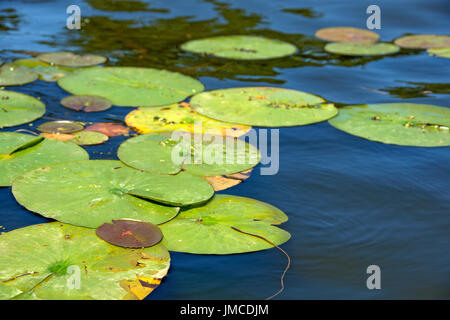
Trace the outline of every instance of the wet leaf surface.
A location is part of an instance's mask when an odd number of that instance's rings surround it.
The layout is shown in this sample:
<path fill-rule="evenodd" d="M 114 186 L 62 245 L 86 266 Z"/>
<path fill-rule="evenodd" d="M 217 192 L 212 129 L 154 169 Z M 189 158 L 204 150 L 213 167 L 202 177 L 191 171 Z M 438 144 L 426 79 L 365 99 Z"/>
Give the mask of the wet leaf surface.
<path fill-rule="evenodd" d="M 22 85 L 33 82 L 38 79 L 38 74 L 35 72 L 26 68 L 10 63 L 6 63 L 0 67 L 0 86 L 9 86 Z"/>
<path fill-rule="evenodd" d="M 96 123 L 94 124 L 89 126 L 84 130 L 89 131 L 93 131 L 101 133 L 111 137 L 123 135 L 127 135 L 129 131 L 129 129 L 128 128 L 122 125 L 111 123 Z"/>
<path fill-rule="evenodd" d="M 44 123 L 38 126 L 36 129 L 41 132 L 50 133 L 72 133 L 80 131 L 84 129 L 84 125 L 82 123 L 74 121 L 66 120 L 62 120 L 58 121 L 53 121 Z"/>
<path fill-rule="evenodd" d="M 162 240 L 162 234 L 159 228 L 155 225 L 148 222 L 129 220 L 112 220 L 112 223 L 106 223 L 97 228 L 96 231 L 97 236 L 109 243 L 117 246 L 131 248 L 141 248 L 154 246 Z"/>
<path fill-rule="evenodd" d="M 11 91 L 0 90 L 0 128 L 16 126 L 33 121 L 43 116 L 46 110 L 45 106 L 42 102 L 35 98 L 27 95 Z"/>
<path fill-rule="evenodd" d="M 407 36 L 401 37 L 395 40 L 395 44 L 403 48 L 414 49 L 420 49 L 437 48 L 450 47 L 450 36 L 444 35 L 409 35 Z"/>
<path fill-rule="evenodd" d="M 38 74 L 40 80 L 49 82 L 53 82 L 65 76 L 74 72 L 75 70 L 71 68 L 56 66 L 50 64 L 40 60 L 33 58 L 28 59 L 19 59 L 14 61 L 14 64 L 31 69 Z"/>
<path fill-rule="evenodd" d="M 68 67 L 84 67 L 93 66 L 107 62 L 107 58 L 101 56 L 89 54 L 80 55 L 69 52 L 54 52 L 52 53 L 45 53 L 37 56 L 37 60 L 38 59 L 47 63 L 57 65 Z"/>
<path fill-rule="evenodd" d="M 323 40 L 335 42 L 341 42 L 364 43 L 370 43 L 378 41 L 379 35 L 376 33 L 368 30 L 350 27 L 332 27 L 330 28 L 326 28 L 320 29 L 316 31 L 315 36 Z"/>
<path fill-rule="evenodd" d="M 324 47 L 325 51 L 332 53 L 341 55 L 356 56 L 370 56 L 387 55 L 397 53 L 400 49 L 399 47 L 393 44 L 387 43 L 360 43 L 338 42 L 333 43 L 329 43 Z"/>
<path fill-rule="evenodd" d="M 101 97 L 85 95 L 86 96 L 70 96 L 66 97 L 61 100 L 61 104 L 65 107 L 76 111 L 93 112 L 98 112 L 103 111 L 108 109 L 112 106 L 111 102 L 107 99 Z"/>
<path fill-rule="evenodd" d="M 0 236 L 0 298 L 4 299 L 87 300 L 97 300 L 142 299 L 153 291 L 166 275 L 170 266 L 170 256 L 166 248 L 160 244 L 146 249 L 127 249 L 112 245 L 98 238 L 94 230 L 55 222 L 30 226 L 5 233 Z M 78 275 L 79 283 L 75 280 Z"/>

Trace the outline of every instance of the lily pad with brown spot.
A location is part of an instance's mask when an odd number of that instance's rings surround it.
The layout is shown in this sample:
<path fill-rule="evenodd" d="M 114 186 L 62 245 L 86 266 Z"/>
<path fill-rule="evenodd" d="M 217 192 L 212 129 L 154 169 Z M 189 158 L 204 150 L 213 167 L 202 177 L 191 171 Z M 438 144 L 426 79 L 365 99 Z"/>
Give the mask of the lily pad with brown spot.
<path fill-rule="evenodd" d="M 6 63 L 0 67 L 0 86 L 11 86 L 22 85 L 33 82 L 38 79 L 38 74 L 32 70 L 23 67 L 15 64 L 10 63 Z"/>
<path fill-rule="evenodd" d="M 249 169 L 238 173 L 218 176 L 202 177 L 213 187 L 214 191 L 222 191 L 237 185 L 241 183 L 245 180 L 249 178 L 253 169 Z"/>
<path fill-rule="evenodd" d="M 84 67 L 93 66 L 105 63 L 107 60 L 107 58 L 102 56 L 89 54 L 80 55 L 69 52 L 55 52 L 51 53 L 45 53 L 37 56 L 38 59 L 47 63 L 57 65 L 69 67 Z"/>
<path fill-rule="evenodd" d="M 378 41 L 379 37 L 377 33 L 367 30 L 358 28 L 350 27 L 332 27 L 320 29 L 316 31 L 315 36 L 320 39 L 335 42 L 342 42 L 365 43 L 370 43 Z"/>
<path fill-rule="evenodd" d="M 55 222 L 34 225 L 4 233 L 0 236 L 0 298 L 20 300 L 26 299 L 47 300 L 98 300 L 143 299 L 155 289 L 166 275 L 170 266 L 170 256 L 166 248 L 160 244 L 147 248 L 139 249 L 127 249 L 109 244 L 96 236 L 95 230 L 61 223 Z"/>
<path fill-rule="evenodd" d="M 97 228 L 96 231 L 97 236 L 109 243 L 117 246 L 129 248 L 141 248 L 154 246 L 162 240 L 162 234 L 159 228 L 155 225 L 148 222 L 122 219 L 123 220 L 112 220 L 112 223 L 106 223 Z"/>
<path fill-rule="evenodd" d="M 82 96 L 70 96 L 66 97 L 61 100 L 61 104 L 65 107 L 76 111 L 93 112 L 97 112 L 104 111 L 111 108 L 112 104 L 108 99 L 96 96 L 86 95 Z"/>
<path fill-rule="evenodd" d="M 23 94 L 11 91 L 0 90 L 0 128 L 16 126 L 33 121 L 41 117 L 45 114 L 46 108 L 44 104 L 36 98 Z"/>
<path fill-rule="evenodd" d="M 72 133 L 80 131 L 84 129 L 84 125 L 82 123 L 74 121 L 66 120 L 62 120 L 58 121 L 53 121 L 44 123 L 38 126 L 36 129 L 41 132 L 50 133 Z"/>
<path fill-rule="evenodd" d="M 130 129 L 122 125 L 111 123 L 96 123 L 89 126 L 84 130 L 89 131 L 93 131 L 97 132 L 102 133 L 110 137 L 112 137 L 122 135 L 127 135 Z"/>
<path fill-rule="evenodd" d="M 394 43 L 399 46 L 403 48 L 412 49 L 420 49 L 439 48 L 450 47 L 450 36 L 446 35 L 410 35 L 402 37 L 395 40 Z"/>
<path fill-rule="evenodd" d="M 400 49 L 399 47 L 393 44 L 387 43 L 360 43 L 340 42 L 328 43 L 324 48 L 327 52 L 336 54 L 340 55 L 351 56 L 379 56 L 392 54 L 397 53 Z"/>

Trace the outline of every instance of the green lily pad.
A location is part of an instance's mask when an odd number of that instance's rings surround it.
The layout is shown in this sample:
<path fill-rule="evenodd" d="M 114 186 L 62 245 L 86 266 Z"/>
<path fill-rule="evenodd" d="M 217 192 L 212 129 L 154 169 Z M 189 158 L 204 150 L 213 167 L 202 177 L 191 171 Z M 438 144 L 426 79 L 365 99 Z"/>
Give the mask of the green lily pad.
<path fill-rule="evenodd" d="M 65 107 L 76 111 L 93 112 L 98 112 L 103 111 L 108 109 L 112 106 L 111 102 L 107 99 L 101 97 L 95 96 L 86 95 L 82 96 L 70 96 L 66 97 L 61 100 L 61 104 Z"/>
<path fill-rule="evenodd" d="M 170 256 L 166 248 L 160 244 L 149 248 L 132 250 L 111 245 L 96 236 L 95 230 L 55 222 L 30 226 L 5 233 L 0 236 L 0 298 L 4 299 L 87 300 L 142 299 L 156 288 L 167 273 L 170 266 Z"/>
<path fill-rule="evenodd" d="M 426 51 L 431 55 L 446 58 L 450 58 L 450 45 L 449 47 L 437 48 L 431 48 Z"/>
<path fill-rule="evenodd" d="M 38 74 L 40 80 L 51 82 L 57 81 L 59 79 L 74 72 L 75 70 L 71 68 L 56 66 L 50 64 L 40 60 L 33 58 L 27 59 L 19 59 L 14 61 L 14 64 L 22 66 L 30 69 L 34 71 Z"/>
<path fill-rule="evenodd" d="M 67 161 L 88 159 L 89 157 L 86 151 L 80 147 L 70 142 L 56 141 L 39 137 L 23 134 L 7 132 L 2 132 L 0 136 L 0 186 L 10 186 L 13 180 L 20 175 L 27 171 L 48 165 Z"/>
<path fill-rule="evenodd" d="M 93 131 L 88 131 L 85 130 L 74 133 L 74 137 L 71 141 L 79 145 L 96 145 L 101 144 L 107 141 L 108 141 L 109 137 L 105 134 Z"/>
<path fill-rule="evenodd" d="M 11 91 L 0 90 L 0 128 L 16 126 L 30 122 L 42 117 L 45 113 L 46 109 L 44 104 L 36 98 L 23 94 Z"/>
<path fill-rule="evenodd" d="M 329 41 L 338 42 L 368 43 L 377 42 L 380 36 L 376 33 L 368 30 L 350 27 L 331 27 L 327 28 L 320 29 L 316 31 L 315 36 L 321 39 Z"/>
<path fill-rule="evenodd" d="M 249 125 L 268 127 L 297 126 L 309 124 L 324 121 L 336 115 L 338 111 L 332 104 L 327 104 L 323 98 L 304 92 L 293 90 L 269 87 L 244 87 L 228 89 L 209 91 L 196 95 L 190 101 L 191 106 L 199 113 L 214 119 L 234 123 Z"/>
<path fill-rule="evenodd" d="M 251 168 L 257 165 L 260 160 L 260 155 L 258 150 L 253 146 L 248 144 L 241 140 L 226 136 L 221 136 L 203 135 L 199 134 L 195 135 L 185 132 L 176 132 L 174 137 L 172 132 L 165 132 L 161 133 L 154 133 L 137 136 L 127 140 L 120 145 L 118 151 L 118 156 L 120 160 L 130 166 L 138 169 L 161 174 L 175 174 L 183 170 L 191 174 L 202 176 L 213 176 L 240 172 Z"/>
<path fill-rule="evenodd" d="M 204 206 L 183 211 L 174 219 L 160 226 L 164 236 L 162 243 L 171 251 L 184 252 L 198 254 L 229 254 L 249 252 L 272 248 L 271 244 L 258 237 L 262 237 L 277 245 L 284 243 L 291 237 L 289 233 L 275 226 L 288 220 L 287 216 L 280 210 L 266 203 L 248 198 L 226 195 L 216 195 L 213 199 Z M 242 232 L 250 233 L 256 236 L 247 235 Z"/>
<path fill-rule="evenodd" d="M 74 54 L 70 52 L 54 52 L 52 53 L 45 53 L 37 56 L 37 59 L 48 63 L 54 65 L 58 65 L 68 67 L 85 67 L 98 65 L 106 62 L 108 58 L 101 56 L 89 54 L 82 55 Z"/>
<path fill-rule="evenodd" d="M 38 79 L 38 74 L 35 72 L 26 68 L 10 63 L 6 63 L 0 67 L 0 86 L 10 86 L 21 85 L 25 84 L 30 83 Z"/>
<path fill-rule="evenodd" d="M 186 51 L 203 54 L 207 54 L 223 58 L 243 60 L 255 60 L 277 58 L 288 56 L 297 52 L 297 47 L 289 43 L 274 39 L 270 39 L 256 36 L 249 36 L 236 35 L 232 36 L 221 36 L 189 41 L 181 45 L 181 48 Z"/>
<path fill-rule="evenodd" d="M 399 47 L 393 44 L 387 43 L 362 43 L 340 42 L 333 43 L 329 43 L 324 47 L 325 51 L 332 53 L 341 55 L 356 56 L 374 56 L 387 55 L 397 53 L 400 49 Z"/>
<path fill-rule="evenodd" d="M 123 67 L 105 67 L 103 68 L 96 67 L 83 70 L 59 80 L 58 83 L 63 89 L 75 95 L 94 95 L 103 97 L 109 99 L 114 105 L 119 106 L 135 107 L 140 106 L 156 106 L 165 105 L 181 101 L 193 94 L 203 91 L 204 87 L 198 80 L 192 78 L 178 73 L 162 70 L 147 68 Z"/>
<path fill-rule="evenodd" d="M 141 108 L 134 110 L 127 115 L 125 119 L 126 123 L 136 131 L 142 134 L 157 132 L 172 131 L 179 130 L 194 133 L 195 124 L 201 127 L 202 133 L 218 135 L 226 135 L 238 137 L 248 132 L 251 128 L 250 126 L 240 125 L 219 121 L 200 115 L 186 104 L 174 104 L 160 108 Z"/>
<path fill-rule="evenodd" d="M 154 175 L 127 167 L 119 161 L 107 160 L 87 160 L 85 161 L 75 161 L 44 167 L 28 172 L 15 180 L 12 189 L 14 196 L 19 203 L 29 210 L 59 221 L 80 226 L 95 228 L 106 222 L 126 218 L 140 220 L 158 224 L 165 222 L 173 218 L 180 208 L 159 205 L 147 199 L 169 205 L 189 205 L 206 201 L 213 195 L 214 191 L 207 182 L 200 178 L 187 174 L 183 174 L 175 176 L 161 175 Z"/>
<path fill-rule="evenodd" d="M 44 123 L 38 126 L 36 129 L 41 132 L 50 133 L 71 133 L 80 131 L 84 129 L 84 125 L 82 123 L 74 121 L 66 120 L 62 120 L 58 121 L 53 121 Z"/>
<path fill-rule="evenodd" d="M 411 35 L 407 36 L 401 37 L 394 41 L 395 44 L 403 48 L 414 49 L 442 48 L 450 46 L 450 36 L 444 35 Z"/>
<path fill-rule="evenodd" d="M 114 245 L 129 248 L 140 248 L 154 246 L 162 240 L 162 233 L 158 227 L 148 222 L 133 220 L 124 220 L 113 220 L 112 223 L 105 223 L 96 229 L 96 233 L 98 237 Z"/>
<path fill-rule="evenodd" d="M 338 116 L 328 122 L 335 127 L 350 134 L 370 140 L 391 144 L 427 147 L 446 146 L 450 146 L 450 109 L 448 108 L 431 105 L 404 103 L 388 103 L 384 104 L 357 105 L 341 108 Z"/>

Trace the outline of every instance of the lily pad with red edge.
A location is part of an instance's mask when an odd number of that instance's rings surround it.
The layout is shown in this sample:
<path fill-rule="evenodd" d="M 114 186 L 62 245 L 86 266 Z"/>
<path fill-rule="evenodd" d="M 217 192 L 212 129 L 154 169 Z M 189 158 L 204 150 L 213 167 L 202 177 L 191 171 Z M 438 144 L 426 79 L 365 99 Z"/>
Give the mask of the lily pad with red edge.
<path fill-rule="evenodd" d="M 112 104 L 108 99 L 96 96 L 86 95 L 82 96 L 70 96 L 66 97 L 61 100 L 61 105 L 65 107 L 76 111 L 93 112 L 97 112 L 104 111 L 111 108 Z"/>
<path fill-rule="evenodd" d="M 69 52 L 55 52 L 51 53 L 46 53 L 38 55 L 36 58 L 47 63 L 57 65 L 68 67 L 84 67 L 93 66 L 105 63 L 107 60 L 107 58 L 102 56 L 97 55 L 87 54 L 80 55 Z"/>
<path fill-rule="evenodd" d="M 155 289 L 166 275 L 170 266 L 170 255 L 166 248 L 161 244 L 141 249 L 131 249 L 123 248 L 109 244 L 96 236 L 95 230 L 56 222 L 29 226 L 4 233 L 0 235 L 0 299 L 31 300 L 134 300 L 143 299 Z"/>
<path fill-rule="evenodd" d="M 50 133 L 72 133 L 80 131 L 84 129 L 84 125 L 82 123 L 74 121 L 66 120 L 62 120 L 58 121 L 53 121 L 44 123 L 38 126 L 36 129 L 41 132 Z"/>
<path fill-rule="evenodd" d="M 342 42 L 365 43 L 370 43 L 378 41 L 379 35 L 375 32 L 363 29 L 351 27 L 332 27 L 320 29 L 316 31 L 315 36 L 320 39 L 335 42 Z"/>
<path fill-rule="evenodd" d="M 122 125 L 111 123 L 96 123 L 89 126 L 84 130 L 89 131 L 93 131 L 102 133 L 110 137 L 112 137 L 122 135 L 127 135 L 130 129 Z"/>
<path fill-rule="evenodd" d="M 96 231 L 97 236 L 109 243 L 117 246 L 129 248 L 141 248 L 154 246 L 162 240 L 162 233 L 157 226 L 148 222 L 133 220 L 121 219 L 123 220 L 112 220 L 112 223 L 106 223 L 97 228 Z"/>
<path fill-rule="evenodd" d="M 450 36 L 446 35 L 410 35 L 398 38 L 393 42 L 400 47 L 410 49 L 420 49 L 439 48 L 450 47 Z"/>
<path fill-rule="evenodd" d="M 44 104 L 36 98 L 23 94 L 11 91 L 0 90 L 0 128 L 16 126 L 33 121 L 41 117 L 45 114 L 46 108 Z"/>
<path fill-rule="evenodd" d="M 15 64 L 10 63 L 6 63 L 0 67 L 0 86 L 11 86 L 22 85 L 33 82 L 38 79 L 38 74 L 32 70 Z"/>

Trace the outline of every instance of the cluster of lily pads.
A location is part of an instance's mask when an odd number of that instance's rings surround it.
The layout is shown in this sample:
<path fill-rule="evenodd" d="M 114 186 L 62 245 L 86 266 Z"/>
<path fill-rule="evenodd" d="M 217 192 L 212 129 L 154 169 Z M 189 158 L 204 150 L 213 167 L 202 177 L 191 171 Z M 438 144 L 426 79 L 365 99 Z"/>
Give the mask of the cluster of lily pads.
<path fill-rule="evenodd" d="M 15 132 L 0 132 L 0 186 L 11 186 L 13 197 L 26 209 L 57 221 L 14 230 L 0 235 L 0 299 L 142 299 L 158 286 L 170 267 L 170 251 L 198 254 L 228 254 L 258 251 L 280 245 L 290 239 L 290 234 L 277 226 L 289 219 L 282 211 L 266 203 L 249 198 L 213 193 L 233 186 L 249 177 L 252 168 L 260 162 L 259 150 L 241 139 L 253 126 L 264 127 L 300 126 L 325 121 L 345 132 L 374 141 L 411 146 L 450 146 L 450 110 L 444 107 L 402 103 L 348 106 L 339 109 L 319 96 L 300 91 L 269 87 L 247 87 L 205 91 L 200 81 L 178 73 L 150 68 L 97 66 L 108 61 L 105 57 L 62 52 L 45 54 L 4 64 L 0 69 L 0 86 L 21 85 L 35 80 L 56 81 L 60 87 L 73 95 L 61 100 L 61 106 L 82 112 L 100 112 L 112 107 L 137 107 L 126 116 L 125 123 L 139 134 L 124 141 L 117 150 L 118 160 L 89 160 L 89 155 L 80 145 L 103 143 L 108 139 L 108 132 L 124 133 L 123 128 L 85 127 L 82 123 L 66 120 L 44 123 L 36 128 L 42 133 L 37 136 Z M 296 53 L 298 49 L 291 44 L 276 40 L 249 36 L 225 36 L 190 41 L 180 46 L 185 51 L 230 59 L 260 59 L 279 58 Z M 320 29 L 316 35 L 325 40 L 344 41 L 328 44 L 324 50 L 347 55 L 350 45 L 355 55 L 394 52 L 393 45 L 374 43 L 378 38 L 368 31 L 346 28 Z M 46 106 L 38 99 L 12 91 L 0 90 L 0 128 L 16 126 L 36 120 L 44 115 Z M 171 138 L 175 129 L 190 137 L 196 130 L 195 125 L 202 122 L 201 133 L 205 139 L 191 139 L 190 151 L 180 156 L 193 161 L 173 162 L 171 157 L 178 143 Z M 215 156 L 236 160 L 207 163 L 195 161 L 196 151 L 215 150 Z M 81 287 L 70 291 L 67 286 L 74 265 L 78 268 Z M 407 46 L 402 38 L 395 43 Z M 442 41 L 448 44 L 449 36 Z"/>

